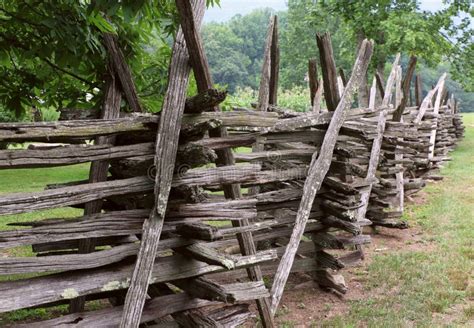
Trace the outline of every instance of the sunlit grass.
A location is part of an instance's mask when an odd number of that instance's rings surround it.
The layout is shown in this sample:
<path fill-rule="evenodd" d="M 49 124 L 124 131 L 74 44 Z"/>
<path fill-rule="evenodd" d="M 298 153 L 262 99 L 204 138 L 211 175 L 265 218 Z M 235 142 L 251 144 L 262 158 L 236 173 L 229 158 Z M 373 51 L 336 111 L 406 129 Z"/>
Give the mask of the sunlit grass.
<path fill-rule="evenodd" d="M 352 302 L 348 314 L 335 317 L 315 326 L 336 327 L 423 327 L 444 326 L 444 323 L 437 321 L 436 317 L 451 312 L 456 305 L 461 305 L 461 309 L 454 313 L 453 327 L 468 326 L 468 320 L 472 320 L 473 314 L 474 230 L 474 114 L 465 114 L 464 121 L 467 129 L 465 138 L 451 155 L 452 159 L 440 172 L 445 177 L 442 182 L 429 184 L 425 191 L 427 195 L 427 202 L 422 205 L 409 205 L 406 211 L 405 218 L 411 225 L 420 227 L 423 231 L 425 240 L 433 243 L 434 247 L 417 251 L 405 251 L 375 256 L 367 271 L 364 281 L 368 296 L 372 291 L 383 290 L 374 297 Z"/>

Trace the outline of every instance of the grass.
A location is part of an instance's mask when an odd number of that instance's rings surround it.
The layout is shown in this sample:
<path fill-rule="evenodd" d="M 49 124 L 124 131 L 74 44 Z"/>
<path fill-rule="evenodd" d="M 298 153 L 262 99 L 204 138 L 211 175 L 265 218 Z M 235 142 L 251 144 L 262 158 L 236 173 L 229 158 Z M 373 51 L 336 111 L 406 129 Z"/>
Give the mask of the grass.
<path fill-rule="evenodd" d="M 365 281 L 367 298 L 351 302 L 349 313 L 332 318 L 314 326 L 337 327 L 467 327 L 474 323 L 474 287 L 473 283 L 474 261 L 474 114 L 465 114 L 464 119 L 467 130 L 465 138 L 451 155 L 452 159 L 440 172 L 445 177 L 441 183 L 429 184 L 424 191 L 427 195 L 427 201 L 422 205 L 409 205 L 404 218 L 413 226 L 419 227 L 423 232 L 423 238 L 431 247 L 422 247 L 417 251 L 405 251 L 375 256 L 367 269 L 367 275 Z"/>
<path fill-rule="evenodd" d="M 62 183 L 79 180 L 87 179 L 89 170 L 89 164 L 82 164 L 78 165 L 53 168 L 41 168 L 32 170 L 28 169 L 0 170 L 0 194 L 19 192 L 27 192 L 43 190 L 45 186 L 49 184 Z M 68 207 L 64 208 L 53 209 L 15 215 L 0 216 L 0 230 L 11 230 L 16 228 L 13 226 L 8 226 L 9 223 L 41 220 L 47 218 L 65 218 L 78 216 L 82 215 L 83 210 Z M 59 306 L 49 309 L 24 309 L 0 315 L 0 327 L 9 323 L 28 320 L 44 320 L 67 312 L 67 306 Z M 7 256 L 34 256 L 30 246 L 8 249 Z M 4 281 L 28 278 L 30 277 L 39 276 L 39 274 L 25 274 L 21 275 L 0 276 L 0 281 Z"/>

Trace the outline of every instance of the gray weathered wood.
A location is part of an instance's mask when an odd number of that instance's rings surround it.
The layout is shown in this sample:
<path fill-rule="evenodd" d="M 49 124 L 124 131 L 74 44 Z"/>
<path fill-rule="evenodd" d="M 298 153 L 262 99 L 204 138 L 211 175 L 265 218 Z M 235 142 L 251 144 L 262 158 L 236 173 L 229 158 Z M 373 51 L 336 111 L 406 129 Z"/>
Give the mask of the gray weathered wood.
<path fill-rule="evenodd" d="M 406 74 L 403 80 L 401 89 L 402 93 L 402 97 L 400 103 L 393 114 L 393 120 L 400 122 L 408 102 L 410 94 L 410 88 L 411 82 L 415 69 L 417 60 L 416 56 L 411 56 Z M 400 79 L 401 81 L 401 76 Z"/>
<path fill-rule="evenodd" d="M 322 75 L 323 76 L 324 94 L 326 100 L 326 104 L 329 111 L 335 111 L 338 105 L 340 98 L 338 93 L 337 74 L 334 58 L 330 34 L 327 32 L 323 34 L 317 34 L 316 38 L 319 51 Z"/>
<path fill-rule="evenodd" d="M 39 150 L 4 150 L 0 151 L 0 168 L 21 168 L 44 167 L 79 164 L 94 161 L 107 160 L 141 156 L 153 155 L 154 151 L 154 143 L 142 143 L 133 145 L 121 146 L 113 146 L 109 144 L 79 145 L 73 145 L 61 146 L 49 149 Z"/>
<path fill-rule="evenodd" d="M 184 39 L 183 30 L 188 28 L 182 18 L 181 23 L 182 28 L 178 31 L 173 48 L 173 52 L 170 66 L 168 86 L 165 96 L 161 113 L 160 123 L 157 134 L 155 160 L 156 174 L 154 191 L 155 197 L 155 203 L 149 218 L 144 224 L 141 244 L 131 282 L 125 301 L 123 314 L 120 327 L 126 328 L 139 326 L 141 315 L 144 305 L 155 259 L 163 225 L 171 184 L 178 144 L 178 140 L 185 103 L 190 70 L 188 51 Z M 198 27 L 204 14 L 204 3 L 200 0 L 195 0 L 196 18 L 191 15 L 190 20 L 198 19 Z"/>
<path fill-rule="evenodd" d="M 275 313 L 281 298 L 297 249 L 305 228 L 314 199 L 330 166 L 332 155 L 336 142 L 338 133 L 345 119 L 346 112 L 350 107 L 354 93 L 357 89 L 361 79 L 365 76 L 372 53 L 373 45 L 370 41 L 364 40 L 361 45 L 358 57 L 353 68 L 351 77 L 346 87 L 342 98 L 337 106 L 323 142 L 319 156 L 314 156 L 305 183 L 303 191 L 303 196 L 299 207 L 294 229 L 291 236 L 290 241 L 283 256 L 275 276 L 271 292 L 272 296 L 272 312 Z"/>
<path fill-rule="evenodd" d="M 67 275 L 57 274 L 11 282 L 0 282 L 0 313 L 34 306 L 96 293 L 102 291 L 110 291 L 124 289 L 130 285 L 134 265 L 118 264 L 111 267 L 74 271 Z M 171 257 L 161 258 L 154 263 L 150 281 L 154 283 L 165 282 L 178 279 L 184 279 L 209 273 L 227 271 L 221 266 L 213 266 L 206 263 L 176 255 Z M 276 259 L 276 251 L 270 250 L 250 256 L 236 257 L 236 268 L 243 268 Z"/>
<path fill-rule="evenodd" d="M 120 81 L 121 86 L 128 103 L 133 112 L 141 112 L 142 110 L 140 105 L 132 75 L 130 69 L 118 44 L 116 35 L 108 33 L 104 33 L 103 36 L 104 43 L 107 49 L 110 58 L 114 68 L 114 70 Z"/>
<path fill-rule="evenodd" d="M 279 38 L 278 33 L 278 17 L 275 15 L 274 17 L 272 41 L 270 55 L 271 53 L 270 60 L 271 64 L 270 69 L 269 95 L 269 105 L 277 105 L 278 95 L 279 70 L 280 58 Z"/>
<path fill-rule="evenodd" d="M 29 328 L 60 327 L 75 327 L 79 328 L 102 327 L 116 327 L 120 323 L 123 307 L 123 305 L 104 309 L 66 315 L 53 319 L 37 322 L 17 325 L 18 327 Z M 167 316 L 176 312 L 218 304 L 218 302 L 213 302 L 201 299 L 193 298 L 185 293 L 166 295 L 149 300 L 144 308 L 140 323 L 143 323 Z"/>
<path fill-rule="evenodd" d="M 392 97 L 392 89 L 394 86 L 396 78 L 398 66 L 400 59 L 400 54 L 399 52 L 396 56 L 396 57 L 392 66 L 392 69 L 386 83 L 384 95 L 381 106 L 384 107 L 388 107 L 390 104 Z"/>

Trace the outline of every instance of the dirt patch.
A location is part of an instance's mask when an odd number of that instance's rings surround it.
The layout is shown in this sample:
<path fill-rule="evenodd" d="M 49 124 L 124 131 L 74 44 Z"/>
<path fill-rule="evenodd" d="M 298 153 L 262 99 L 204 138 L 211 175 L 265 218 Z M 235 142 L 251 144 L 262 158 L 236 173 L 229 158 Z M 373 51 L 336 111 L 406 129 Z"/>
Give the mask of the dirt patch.
<path fill-rule="evenodd" d="M 338 316 L 343 315 L 349 311 L 351 301 L 363 300 L 389 294 L 396 294 L 398 290 L 375 289 L 368 291 L 365 287 L 365 274 L 375 255 L 396 253 L 402 251 L 406 252 L 413 251 L 424 251 L 429 252 L 434 250 L 436 246 L 432 243 L 425 240 L 420 227 L 412 227 L 402 230 L 379 227 L 375 229 L 368 227 L 363 232 L 372 236 L 372 243 L 364 247 L 365 259 L 356 266 L 344 269 L 339 273 L 344 276 L 348 289 L 347 294 L 341 296 L 334 293 L 322 291 L 312 280 L 310 276 L 305 274 L 291 275 L 276 316 L 276 324 L 280 327 L 308 327 L 319 322 Z M 417 205 L 424 204 L 427 198 L 427 193 L 421 192 L 412 196 L 409 202 Z M 250 323 L 245 327 L 254 327 L 256 323 Z M 256 308 L 252 306 L 253 310 L 257 313 Z"/>

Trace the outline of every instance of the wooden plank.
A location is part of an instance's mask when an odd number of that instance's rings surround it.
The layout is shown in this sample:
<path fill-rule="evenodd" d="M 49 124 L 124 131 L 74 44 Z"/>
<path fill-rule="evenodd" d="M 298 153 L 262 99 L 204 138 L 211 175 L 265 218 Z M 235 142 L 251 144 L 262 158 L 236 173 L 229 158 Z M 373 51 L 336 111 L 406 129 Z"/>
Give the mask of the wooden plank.
<path fill-rule="evenodd" d="M 61 274 L 55 274 L 28 279 L 0 283 L 0 313 L 6 312 L 53 302 L 106 291 L 112 291 L 126 289 L 130 284 L 134 265 L 126 264 L 118 264 L 112 266 L 71 272 L 67 275 Z M 220 266 L 215 266 L 178 255 L 159 258 L 153 265 L 153 271 L 149 281 L 157 283 L 200 276 L 206 274 L 228 271 Z M 275 260 L 277 256 L 276 251 L 270 250 L 251 256 L 236 257 L 236 269 L 243 268 L 256 264 Z"/>
<path fill-rule="evenodd" d="M 89 215 L 91 216 L 74 219 L 55 220 L 48 223 L 43 221 L 44 225 L 35 227 L 28 229 L 0 231 L 0 249 L 8 248 L 39 243 L 54 242 L 88 237 L 92 238 L 114 236 L 123 236 L 131 234 L 139 234 L 144 221 L 149 214 L 149 210 L 130 210 L 96 214 Z"/>
<path fill-rule="evenodd" d="M 113 65 L 114 70 L 118 77 L 123 91 L 129 105 L 133 112 L 141 112 L 142 110 L 140 105 L 132 75 L 130 69 L 118 44 L 116 35 L 108 33 L 103 33 L 103 40 L 108 52 L 109 57 Z"/>
<path fill-rule="evenodd" d="M 181 18 L 182 23 L 189 25 L 189 29 L 184 29 L 187 46 L 192 55 L 190 58 L 199 91 L 213 86 L 209 65 L 203 48 L 203 44 L 200 35 L 197 30 L 196 26 L 200 26 L 193 21 L 193 9 L 188 1 L 177 0 L 176 2 Z M 246 232 L 237 235 L 238 242 L 242 253 L 248 255 L 255 254 L 256 249 L 251 232 Z M 257 305 L 264 328 L 265 327 L 273 327 L 273 319 L 269 307 L 269 301 L 266 299 L 257 301 Z M 235 161 L 232 151 L 228 148 L 217 151 L 218 158 L 216 162 L 217 166 L 225 166 L 234 165 Z M 242 197 L 239 184 L 223 184 L 225 198 L 237 199 Z M 252 267 L 247 270 L 250 280 L 257 281 L 262 280 L 262 275 L 259 267 Z M 212 139 L 216 137 L 220 138 L 228 136 L 225 128 L 219 128 L 209 131 L 209 135 Z M 248 219 L 244 219 L 237 221 L 232 221 L 233 226 L 248 226 Z M 214 107 L 215 112 L 219 112 L 220 108 Z M 198 9 L 204 6 L 200 1 Z"/>
<path fill-rule="evenodd" d="M 118 159 L 130 157 L 147 156 L 152 156 L 154 153 L 154 143 L 142 143 L 133 145 L 119 146 L 113 146 L 109 144 L 79 145 L 73 145 L 61 146 L 49 149 L 39 150 L 34 149 L 20 150 L 4 150 L 0 151 L 0 169 L 17 168 L 50 167 L 54 166 L 71 165 L 95 161 Z"/>
<path fill-rule="evenodd" d="M 375 108 L 376 98 L 377 92 L 376 81 L 376 77 L 374 77 L 373 80 L 372 85 L 370 90 L 370 94 L 368 108 L 374 110 Z"/>
<path fill-rule="evenodd" d="M 383 79 L 382 75 L 378 72 L 376 72 L 375 75 L 376 80 L 377 84 L 377 88 L 380 94 L 381 99 L 383 99 L 385 96 L 385 88 Z"/>
<path fill-rule="evenodd" d="M 128 257 L 136 255 L 138 251 L 138 245 L 134 244 L 118 245 L 114 248 L 91 253 L 83 253 L 67 255 L 62 255 L 39 257 L 10 257 L 0 258 L 0 275 L 8 275 L 34 273 L 38 273 L 66 271 L 89 269 L 104 266 L 121 261 Z M 79 300 L 84 298 L 79 298 L 71 301 L 76 302 L 73 312 L 78 312 L 81 307 Z"/>
<path fill-rule="evenodd" d="M 256 110 L 259 111 L 266 112 L 268 109 L 270 97 L 270 90 L 271 68 L 271 54 L 274 31 L 275 21 L 275 16 L 271 16 L 270 19 L 269 25 L 267 30 L 267 34 L 265 43 L 262 68 L 260 80 L 259 91 L 257 105 Z"/>
<path fill-rule="evenodd" d="M 185 105 L 190 69 L 189 63 L 190 59 L 184 36 L 183 30 L 195 28 L 191 23 L 195 18 L 198 22 L 196 26 L 200 26 L 204 12 L 204 3 L 200 0 L 195 0 L 196 16 L 191 15 L 185 19 L 181 18 L 181 27 L 176 36 L 170 65 L 168 87 L 165 96 L 161 113 L 160 123 L 157 135 L 155 161 L 156 173 L 154 193 L 155 197 L 155 202 L 149 219 L 144 223 L 140 249 L 138 255 L 130 286 L 125 299 L 124 309 L 120 327 L 126 328 L 131 327 L 138 327 L 146 298 L 148 286 L 152 273 L 153 264 L 155 259 L 163 225 L 172 179 L 178 146 L 179 133 Z"/>
<path fill-rule="evenodd" d="M 335 111 L 338 105 L 340 98 L 338 94 L 338 90 L 337 73 L 333 52 L 330 34 L 327 32 L 323 34 L 317 34 L 316 39 L 319 50 L 321 69 L 322 73 L 324 90 L 324 94 L 326 101 L 326 106 L 329 111 Z"/>
<path fill-rule="evenodd" d="M 123 309 L 122 305 L 109 308 L 66 315 L 56 318 L 48 320 L 18 325 L 18 327 L 29 328 L 60 327 L 66 326 L 77 328 L 103 327 L 118 326 L 120 322 Z M 149 300 L 144 308 L 140 323 L 143 323 L 158 319 L 174 313 L 191 309 L 196 309 L 201 307 L 220 304 L 219 303 L 206 300 L 194 298 L 185 293 L 178 294 L 166 295 Z"/>
<path fill-rule="evenodd" d="M 408 102 L 410 94 L 410 88 L 411 82 L 416 66 L 417 60 L 416 56 L 411 56 L 410 59 L 405 77 L 404 77 L 401 88 L 402 93 L 402 97 L 399 105 L 397 106 L 392 119 L 394 121 L 400 122 Z"/>
<path fill-rule="evenodd" d="M 38 210 L 62 207 L 85 203 L 91 201 L 105 198 L 113 196 L 137 193 L 149 191 L 153 189 L 153 185 L 148 177 L 137 177 L 128 179 L 86 184 L 42 191 L 38 192 L 16 193 L 4 195 L 0 196 L 0 215 L 30 212 Z"/>
<path fill-rule="evenodd" d="M 271 292 L 272 296 L 272 313 L 275 313 L 283 293 L 285 285 L 289 275 L 299 243 L 304 232 L 316 194 L 322 184 L 323 180 L 329 169 L 333 153 L 336 143 L 338 133 L 344 122 L 346 114 L 351 105 L 353 96 L 357 90 L 362 79 L 366 74 L 372 53 L 374 44 L 370 41 L 364 40 L 361 45 L 357 59 L 354 65 L 350 79 L 344 91 L 344 93 L 335 111 L 325 136 L 319 156 L 313 156 L 309 171 L 303 189 L 303 196 L 299 207 L 295 224 L 289 243 L 281 260 L 275 276 Z"/>
<path fill-rule="evenodd" d="M 430 145 L 429 154 L 428 159 L 431 160 L 434 158 L 435 147 L 437 131 L 439 127 L 439 123 L 438 119 L 435 119 L 436 127 L 436 128 L 431 131 L 430 140 L 429 139 Z M 441 105 L 441 101 L 443 93 L 445 83 L 445 79 L 442 79 L 439 85 L 437 92 L 437 96 L 436 98 L 434 107 L 433 112 L 435 115 L 439 114 L 439 110 Z"/>
<path fill-rule="evenodd" d="M 271 45 L 270 58 L 270 71 L 269 94 L 269 104 L 277 106 L 278 94 L 279 70 L 280 58 L 280 53 L 278 31 L 278 17 L 274 14 L 273 30 L 272 41 Z"/>
<path fill-rule="evenodd" d="M 75 139 L 88 139 L 100 136 L 113 135 L 127 133 L 150 131 L 155 131 L 160 120 L 160 115 L 140 114 L 134 114 L 133 116 L 120 118 L 112 120 L 103 120 L 99 119 L 68 121 L 42 122 L 12 123 L 0 123 L 0 141 L 18 142 L 29 141 L 52 142 L 60 142 L 67 139 L 68 144 Z M 271 112 L 257 112 L 249 110 L 250 111 L 208 112 L 197 114 L 186 114 L 183 118 L 183 124 L 197 124 L 207 122 L 212 120 L 219 121 L 223 127 L 239 127 L 272 128 L 278 121 L 279 114 Z"/>
<path fill-rule="evenodd" d="M 270 97 L 270 84 L 272 68 L 271 67 L 272 64 L 271 59 L 271 54 L 274 32 L 275 16 L 270 17 L 270 18 L 264 50 L 262 69 L 260 80 L 259 91 L 256 110 L 264 112 L 268 110 Z M 264 146 L 261 142 L 257 141 L 252 147 L 252 152 L 264 152 Z M 258 194 L 259 190 L 259 186 L 255 186 L 250 188 L 249 195 L 254 195 Z"/>
<path fill-rule="evenodd" d="M 392 97 L 392 89 L 395 83 L 397 72 L 397 68 L 399 64 L 400 58 L 400 53 L 398 53 L 393 63 L 392 68 L 392 69 L 386 83 L 385 88 L 385 93 L 382 102 L 381 106 L 384 107 L 388 107 L 391 101 Z"/>
<path fill-rule="evenodd" d="M 422 92 L 423 94 L 422 85 L 422 79 L 420 74 L 416 74 L 415 83 L 415 103 L 417 107 L 420 107 L 422 102 Z"/>

